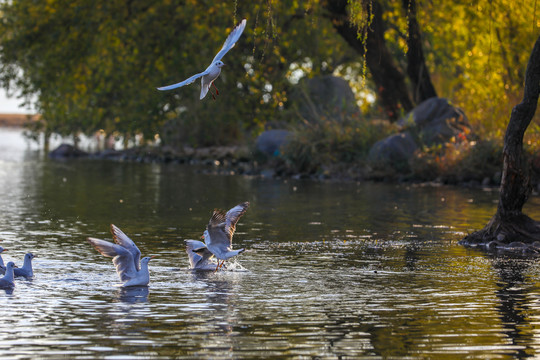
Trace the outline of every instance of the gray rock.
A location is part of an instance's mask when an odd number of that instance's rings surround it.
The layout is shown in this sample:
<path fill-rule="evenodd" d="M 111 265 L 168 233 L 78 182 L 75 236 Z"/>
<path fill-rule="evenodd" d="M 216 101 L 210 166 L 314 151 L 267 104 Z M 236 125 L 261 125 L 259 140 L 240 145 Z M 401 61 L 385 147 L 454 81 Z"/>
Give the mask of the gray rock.
<path fill-rule="evenodd" d="M 368 157 L 371 163 L 375 165 L 379 164 L 385 166 L 389 165 L 397 169 L 404 170 L 408 167 L 408 160 L 418 148 L 411 134 L 407 132 L 392 135 L 375 143 L 370 150 Z"/>
<path fill-rule="evenodd" d="M 354 94 L 348 82 L 342 78 L 330 75 L 306 79 L 302 79 L 292 92 L 291 98 L 291 102 L 296 105 L 301 116 L 308 121 L 315 121 L 322 117 L 330 118 L 337 121 L 345 116 L 359 111 Z"/>
<path fill-rule="evenodd" d="M 49 153 L 49 157 L 55 159 L 72 158 L 85 157 L 90 155 L 86 152 L 76 148 L 72 145 L 66 144 L 62 144 L 59 146 L 54 150 Z"/>
<path fill-rule="evenodd" d="M 418 106 L 406 116 L 398 121 L 398 125 L 402 128 L 402 132 L 397 134 L 392 135 L 374 144 L 370 150 L 369 154 L 369 158 L 372 163 L 379 163 L 383 165 L 389 165 L 398 170 L 409 170 L 408 162 L 420 145 L 433 145 L 448 142 L 452 137 L 457 136 L 470 128 L 467 118 L 462 111 L 449 103 L 447 99 L 441 98 L 432 98 L 425 101 Z"/>
<path fill-rule="evenodd" d="M 268 156 L 278 156 L 280 153 L 280 149 L 283 145 L 287 143 L 288 139 L 291 134 L 291 132 L 287 130 L 280 130 L 274 129 L 272 130 L 267 130 L 260 134 L 257 139 L 255 144 L 256 150 Z"/>
<path fill-rule="evenodd" d="M 460 134 L 471 127 L 468 120 L 462 110 L 450 104 L 447 99 L 434 97 L 424 101 L 406 116 L 398 121 L 398 125 L 416 132 L 424 144 L 428 146 L 448 142 L 451 138 Z"/>

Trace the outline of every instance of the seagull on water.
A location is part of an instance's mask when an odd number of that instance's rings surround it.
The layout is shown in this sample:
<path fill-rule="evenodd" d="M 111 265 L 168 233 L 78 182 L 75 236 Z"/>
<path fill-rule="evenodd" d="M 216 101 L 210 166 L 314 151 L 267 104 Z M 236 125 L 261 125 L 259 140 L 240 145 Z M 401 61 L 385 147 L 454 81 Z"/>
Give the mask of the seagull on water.
<path fill-rule="evenodd" d="M 1 254 L 5 251 L 7 251 L 8 250 L 0 246 L 0 274 L 5 274 L 6 268 L 6 267 L 2 258 Z"/>
<path fill-rule="evenodd" d="M 190 269 L 195 270 L 214 270 L 216 267 L 216 262 L 211 260 L 213 253 L 209 251 L 204 243 L 200 241 L 194 240 L 185 240 L 186 246 L 186 253 L 188 254 L 190 265 Z"/>
<path fill-rule="evenodd" d="M 123 287 L 136 286 L 146 286 L 149 282 L 149 276 L 148 263 L 155 256 L 140 258 L 141 253 L 134 242 L 117 227 L 111 223 L 111 231 L 115 243 L 90 237 L 86 239 L 94 248 L 104 256 L 113 258 L 113 263 L 115 266 Z"/>
<path fill-rule="evenodd" d="M 24 258 L 23 265 L 21 268 L 15 268 L 14 271 L 14 276 L 17 277 L 24 277 L 28 278 L 33 277 L 32 260 L 35 256 L 31 253 L 27 253 Z"/>
<path fill-rule="evenodd" d="M 202 237 L 208 250 L 218 259 L 218 263 L 214 271 L 216 271 L 222 266 L 226 260 L 235 256 L 243 252 L 246 249 L 232 250 L 232 238 L 236 229 L 236 225 L 241 216 L 246 212 L 249 206 L 249 202 L 244 202 L 234 207 L 226 212 L 219 209 L 215 209 L 207 227 Z M 219 260 L 222 260 L 221 266 Z"/>
<path fill-rule="evenodd" d="M 206 95 L 213 84 L 216 91 L 216 95 L 220 94 L 214 82 L 221 73 L 221 68 L 225 65 L 221 60 L 227 52 L 233 48 L 243 32 L 246 25 L 246 19 L 243 19 L 231 32 L 224 43 L 220 51 L 219 51 L 205 71 L 194 75 L 185 80 L 175 84 L 157 88 L 159 90 L 169 90 L 193 83 L 196 79 L 201 78 L 201 88 L 200 99 L 202 100 Z M 211 92 L 214 99 L 215 99 L 215 95 Z"/>
<path fill-rule="evenodd" d="M 14 280 L 14 271 L 13 271 L 15 266 L 13 262 L 8 262 L 6 268 L 6 272 L 4 277 L 0 279 L 0 289 L 11 289 L 15 287 Z"/>

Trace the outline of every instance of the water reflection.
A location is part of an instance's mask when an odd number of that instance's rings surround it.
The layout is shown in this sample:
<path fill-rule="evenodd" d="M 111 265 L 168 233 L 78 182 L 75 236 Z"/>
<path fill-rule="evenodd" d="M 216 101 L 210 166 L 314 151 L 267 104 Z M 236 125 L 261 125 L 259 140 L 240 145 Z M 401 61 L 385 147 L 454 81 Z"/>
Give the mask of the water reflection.
<path fill-rule="evenodd" d="M 535 324 L 531 322 L 530 314 L 538 310 L 538 305 L 531 301 L 535 293 L 531 293 L 531 286 L 526 279 L 526 275 L 529 271 L 531 264 L 531 260 L 516 258 L 496 258 L 493 259 L 493 266 L 500 278 L 497 284 L 499 288 L 496 292 L 496 295 L 499 300 L 497 307 L 501 316 L 501 324 L 506 334 L 514 347 L 518 357 L 519 358 L 535 357 L 535 353 L 534 348 L 538 348 L 538 344 L 534 345 L 535 329 Z"/>
<path fill-rule="evenodd" d="M 146 303 L 148 300 L 149 290 L 149 286 L 134 286 L 130 287 L 119 287 L 117 291 L 117 295 L 116 296 L 119 301 L 132 304 L 139 303 Z"/>

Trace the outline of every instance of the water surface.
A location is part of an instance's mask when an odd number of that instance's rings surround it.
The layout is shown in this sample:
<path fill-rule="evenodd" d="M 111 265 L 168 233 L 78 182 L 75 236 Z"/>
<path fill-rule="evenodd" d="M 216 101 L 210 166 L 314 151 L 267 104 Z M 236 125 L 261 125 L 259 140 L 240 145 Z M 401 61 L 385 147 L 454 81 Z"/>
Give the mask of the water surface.
<path fill-rule="evenodd" d="M 539 266 L 534 260 L 493 257 L 456 245 L 466 233 L 482 227 L 496 210 L 497 191 L 442 187 L 363 183 L 329 183 L 205 175 L 190 166 L 89 161 L 50 161 L 33 145 L 21 141 L 20 130 L 0 130 L 0 235 L 2 246 L 9 249 L 2 257 L 20 264 L 25 252 L 34 252 L 34 280 L 17 280 L 13 293 L 0 291 L 0 359 L 50 358 L 91 359 L 312 358 L 507 359 L 539 356 L 540 310 Z M 199 239 L 214 207 L 229 208 L 245 200 L 252 205 L 237 227 L 234 246 L 248 249 L 237 260 L 238 271 L 198 274 L 188 271 L 183 239 Z M 144 255 L 158 255 L 150 264 L 151 286 L 123 290 L 114 286 L 118 281 L 111 261 L 98 254 L 84 239 L 89 236 L 110 239 L 109 226 L 112 222 L 125 231 L 138 245 Z M 540 219 L 538 197 L 533 197 L 527 207 L 528 214 Z"/>

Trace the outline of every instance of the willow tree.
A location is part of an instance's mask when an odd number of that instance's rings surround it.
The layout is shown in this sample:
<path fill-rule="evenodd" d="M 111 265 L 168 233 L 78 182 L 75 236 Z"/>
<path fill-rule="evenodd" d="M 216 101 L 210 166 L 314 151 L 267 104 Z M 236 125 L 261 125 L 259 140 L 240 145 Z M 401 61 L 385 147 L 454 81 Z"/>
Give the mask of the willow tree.
<path fill-rule="evenodd" d="M 536 112 L 540 91 L 540 36 L 536 41 L 529 59 L 525 75 L 525 84 L 523 100 L 513 108 L 504 138 L 503 159 L 503 169 L 498 207 L 495 214 L 483 229 L 467 236 L 461 243 L 468 245 L 479 244 L 486 244 L 495 240 L 506 244 L 517 241 L 529 244 L 540 240 L 540 223 L 530 218 L 521 211 L 531 193 L 530 176 L 529 166 L 524 158 L 523 145 L 524 134 Z"/>
<path fill-rule="evenodd" d="M 18 0 L 0 2 L 0 84 L 5 88 L 16 89 L 24 96 L 37 96 L 36 110 L 40 113 L 44 130 L 67 135 L 79 132 L 89 134 L 101 129 L 130 136 L 136 134 L 151 138 L 157 133 L 177 133 L 170 137 L 193 146 L 240 142 L 244 134 L 262 127 L 262 123 L 279 115 L 279 110 L 286 106 L 290 84 L 291 65 L 299 63 L 305 72 L 315 75 L 324 71 L 331 72 L 347 50 L 344 42 L 337 39 L 329 22 L 316 22 L 317 2 L 280 1 L 234 2 L 169 1 L 165 0 L 143 1 L 115 0 L 52 0 L 46 1 Z M 156 87 L 171 83 L 203 70 L 219 49 L 231 28 L 243 17 L 248 19 L 247 27 L 239 42 L 223 61 L 229 66 L 216 82 L 222 91 L 218 101 L 198 100 L 198 83 L 167 93 L 157 92 Z"/>

